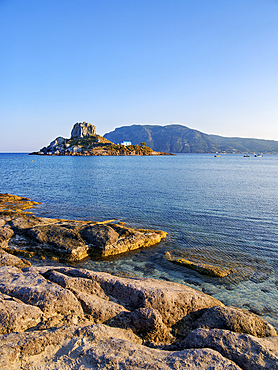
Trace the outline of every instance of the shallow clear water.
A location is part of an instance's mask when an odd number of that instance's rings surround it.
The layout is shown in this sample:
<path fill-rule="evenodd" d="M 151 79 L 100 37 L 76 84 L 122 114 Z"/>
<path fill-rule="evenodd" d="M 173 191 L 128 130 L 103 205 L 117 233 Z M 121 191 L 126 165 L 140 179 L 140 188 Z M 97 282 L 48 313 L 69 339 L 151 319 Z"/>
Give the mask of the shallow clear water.
<path fill-rule="evenodd" d="M 87 260 L 78 264 L 82 267 L 97 270 L 103 270 L 131 275 L 164 279 L 183 283 L 212 295 L 227 304 L 250 309 L 260 314 L 278 328 L 278 202 L 277 198 L 278 180 L 278 156 L 274 155 L 260 158 L 245 158 L 241 155 L 222 155 L 219 159 L 210 154 L 186 154 L 174 156 L 142 157 L 63 157 L 29 156 L 25 154 L 0 154 L 0 191 L 25 196 L 44 203 L 36 209 L 35 214 L 42 216 L 77 219 L 101 220 L 116 219 L 141 228 L 161 229 L 169 233 L 168 238 L 155 247 L 141 250 L 104 260 Z M 163 254 L 167 251 L 183 257 L 234 269 L 234 273 L 225 278 L 206 277 L 184 267 L 174 265 L 166 260 Z"/>

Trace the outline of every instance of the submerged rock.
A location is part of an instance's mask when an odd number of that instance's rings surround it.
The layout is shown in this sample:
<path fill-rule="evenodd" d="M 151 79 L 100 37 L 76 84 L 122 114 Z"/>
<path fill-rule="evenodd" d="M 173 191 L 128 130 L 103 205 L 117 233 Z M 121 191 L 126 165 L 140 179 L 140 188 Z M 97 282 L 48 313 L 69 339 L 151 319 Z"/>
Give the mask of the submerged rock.
<path fill-rule="evenodd" d="M 170 253 L 166 252 L 165 254 L 165 258 L 169 261 L 176 264 L 187 267 L 188 268 L 196 271 L 200 273 L 201 274 L 214 277 L 225 277 L 232 273 L 233 271 L 232 269 L 222 268 L 215 266 L 203 263 L 198 263 L 182 258 L 178 258 L 172 257 Z"/>

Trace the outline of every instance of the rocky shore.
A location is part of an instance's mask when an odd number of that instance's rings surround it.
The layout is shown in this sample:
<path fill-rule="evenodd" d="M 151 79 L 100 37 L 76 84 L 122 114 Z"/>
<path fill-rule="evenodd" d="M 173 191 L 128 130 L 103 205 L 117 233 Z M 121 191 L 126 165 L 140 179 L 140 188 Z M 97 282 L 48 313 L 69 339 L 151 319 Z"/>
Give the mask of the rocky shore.
<path fill-rule="evenodd" d="M 148 244 L 152 234 L 162 236 L 161 232 L 155 232 L 130 229 L 110 221 L 102 223 L 82 222 L 36 218 L 25 210 L 38 204 L 25 198 L 2 194 L 0 201 L 0 368 L 5 370 L 22 369 L 179 369 L 278 369 L 278 339 L 275 329 L 260 317 L 246 310 L 224 306 L 219 300 L 181 284 L 147 278 L 126 278 L 78 268 L 54 265 L 51 261 L 56 251 L 59 259 L 65 253 L 67 261 L 81 255 L 84 248 L 81 240 L 91 241 L 86 252 L 89 256 L 91 249 L 102 255 L 124 244 L 121 240 L 125 240 L 129 246 L 134 242 L 137 247 L 142 239 Z M 35 255 L 50 259 L 43 266 L 33 266 L 31 257 Z M 28 256 L 29 261 L 13 254 Z M 75 243 L 69 246 L 70 237 Z M 98 232 L 91 232 L 95 226 Z"/>

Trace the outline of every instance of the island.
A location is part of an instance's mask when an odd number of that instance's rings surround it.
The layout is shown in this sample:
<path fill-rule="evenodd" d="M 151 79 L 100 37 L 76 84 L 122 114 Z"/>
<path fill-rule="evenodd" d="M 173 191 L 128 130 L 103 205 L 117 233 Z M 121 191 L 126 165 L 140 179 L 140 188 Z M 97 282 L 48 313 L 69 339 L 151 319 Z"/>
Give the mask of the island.
<path fill-rule="evenodd" d="M 99 222 L 52 219 L 36 217 L 31 212 L 39 203 L 24 197 L 8 194 L 0 194 L 0 366 L 1 370 L 38 369 L 128 369 L 194 369 L 199 370 L 206 369 L 253 370 L 278 369 L 278 336 L 273 326 L 257 315 L 247 310 L 226 306 L 216 298 L 182 284 L 156 279 L 121 276 L 79 268 L 57 262 L 78 260 L 88 254 L 109 255 L 122 252 L 122 246 L 146 247 L 167 235 L 163 231 L 135 230 L 113 220 Z M 43 263 L 39 264 L 35 257 L 41 256 Z"/>
<path fill-rule="evenodd" d="M 90 123 L 83 122 L 74 124 L 71 133 L 71 138 L 69 139 L 59 136 L 46 147 L 41 148 L 39 151 L 30 153 L 30 155 L 79 156 L 142 156 L 173 155 L 169 153 L 154 151 L 143 142 L 135 145 L 128 141 L 124 141 L 118 144 L 113 143 L 107 139 L 101 136 L 96 134 L 96 127 Z"/>

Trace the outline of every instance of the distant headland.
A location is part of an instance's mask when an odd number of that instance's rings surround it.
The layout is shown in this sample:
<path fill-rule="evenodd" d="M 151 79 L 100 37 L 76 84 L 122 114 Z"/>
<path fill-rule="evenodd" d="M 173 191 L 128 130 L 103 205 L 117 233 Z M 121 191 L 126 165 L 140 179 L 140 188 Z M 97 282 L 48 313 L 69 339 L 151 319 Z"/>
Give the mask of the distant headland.
<path fill-rule="evenodd" d="M 42 155 L 77 156 L 119 156 L 134 155 L 138 156 L 153 155 L 169 155 L 169 153 L 154 151 L 151 148 L 147 147 L 145 142 L 142 142 L 133 146 L 131 141 L 123 141 L 119 144 L 115 144 L 96 133 L 96 126 L 86 122 L 81 123 L 75 123 L 71 132 L 71 138 L 69 139 L 59 136 L 46 147 L 41 148 L 39 151 L 30 153 L 30 155 Z"/>

